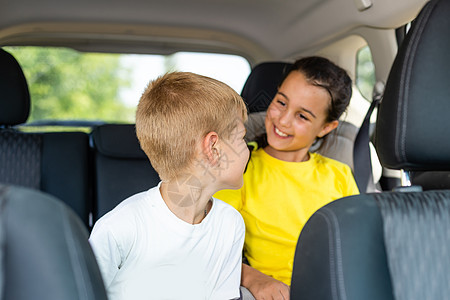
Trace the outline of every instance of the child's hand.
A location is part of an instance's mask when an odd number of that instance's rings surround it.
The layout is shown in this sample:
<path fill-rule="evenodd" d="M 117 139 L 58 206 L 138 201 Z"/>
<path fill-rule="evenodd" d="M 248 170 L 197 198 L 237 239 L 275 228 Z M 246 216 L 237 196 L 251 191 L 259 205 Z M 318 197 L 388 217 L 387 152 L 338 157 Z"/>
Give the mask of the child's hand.
<path fill-rule="evenodd" d="M 265 278 L 261 278 L 256 281 L 250 286 L 248 288 L 252 293 L 256 300 L 266 300 L 271 299 L 276 300 L 280 299 L 281 300 L 289 300 L 290 288 L 284 283 L 264 274 Z"/>
<path fill-rule="evenodd" d="M 243 265 L 243 285 L 252 293 L 256 300 L 290 300 L 290 287 L 284 283 L 262 273 L 251 267 L 247 265 Z"/>

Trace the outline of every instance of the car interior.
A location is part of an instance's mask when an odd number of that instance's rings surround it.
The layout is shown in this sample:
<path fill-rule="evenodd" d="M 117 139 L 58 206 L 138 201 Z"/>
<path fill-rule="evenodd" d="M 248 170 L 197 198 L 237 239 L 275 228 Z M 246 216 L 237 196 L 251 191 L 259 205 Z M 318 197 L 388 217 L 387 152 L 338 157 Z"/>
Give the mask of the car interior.
<path fill-rule="evenodd" d="M 33 110 L 34 91 L 19 58 L 14 56 L 14 47 L 64 47 L 80 52 L 170 55 L 179 52 L 217 53 L 243 57 L 249 66 L 249 72 L 239 92 L 248 107 L 247 142 L 264 133 L 265 112 L 287 69 L 296 58 L 311 55 L 326 56 L 349 71 L 354 84 L 350 107 L 330 140 L 318 150 L 323 155 L 348 164 L 353 170 L 361 195 L 339 199 L 320 209 L 310 219 L 300 235 L 295 256 L 291 288 L 291 299 L 445 299 L 450 292 L 447 247 L 450 243 L 449 202 L 449 146 L 445 139 L 447 117 L 450 113 L 448 83 L 450 64 L 447 53 L 450 49 L 450 0 L 444 0 L 369 0 L 337 1 L 323 0 L 274 2 L 270 1 L 138 1 L 39 1 L 20 0 L 15 2 L 0 0 L 0 163 L 0 233 L 2 264 L 0 291 L 5 299 L 106 299 L 106 294 L 96 262 L 87 240 L 93 224 L 127 197 L 156 185 L 160 180 L 138 143 L 133 122 L 73 119 L 29 121 Z M 363 95 L 359 87 L 358 58 L 363 48 L 371 52 L 372 78 L 369 96 Z"/>

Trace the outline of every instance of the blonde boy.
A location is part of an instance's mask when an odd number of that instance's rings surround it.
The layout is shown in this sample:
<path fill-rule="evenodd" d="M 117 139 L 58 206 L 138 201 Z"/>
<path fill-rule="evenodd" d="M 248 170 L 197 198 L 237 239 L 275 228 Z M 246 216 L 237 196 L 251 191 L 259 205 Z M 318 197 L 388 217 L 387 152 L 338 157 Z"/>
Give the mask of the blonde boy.
<path fill-rule="evenodd" d="M 216 80 L 191 73 L 176 72 L 167 74 L 150 83 L 140 99 L 136 115 L 136 132 L 142 148 L 162 180 L 156 187 L 128 198 L 103 217 L 95 224 L 90 240 L 98 261 L 110 299 L 194 299 L 238 299 L 241 271 L 241 255 L 244 238 L 244 223 L 239 213 L 230 206 L 211 196 L 221 189 L 239 189 L 243 183 L 242 175 L 250 153 L 243 139 L 245 132 L 243 124 L 246 118 L 246 109 L 241 97 L 228 86 Z"/>

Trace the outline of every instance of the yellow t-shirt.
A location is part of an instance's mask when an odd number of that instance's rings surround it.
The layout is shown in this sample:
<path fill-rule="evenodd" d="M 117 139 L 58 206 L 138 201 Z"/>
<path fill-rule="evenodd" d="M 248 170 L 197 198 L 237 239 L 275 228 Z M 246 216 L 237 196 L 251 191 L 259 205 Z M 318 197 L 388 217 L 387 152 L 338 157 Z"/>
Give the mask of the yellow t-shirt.
<path fill-rule="evenodd" d="M 351 170 L 347 165 L 316 153 L 310 153 L 310 160 L 303 162 L 288 162 L 279 160 L 269 155 L 262 148 L 253 151 L 244 176 L 244 186 L 239 190 L 225 190 L 217 192 L 214 197 L 221 199 L 235 207 L 242 215 L 245 221 L 246 229 L 244 252 L 251 266 L 264 273 L 278 280 L 290 285 L 295 249 L 300 232 L 306 222 L 315 211 L 334 200 L 343 197 L 359 193 Z"/>

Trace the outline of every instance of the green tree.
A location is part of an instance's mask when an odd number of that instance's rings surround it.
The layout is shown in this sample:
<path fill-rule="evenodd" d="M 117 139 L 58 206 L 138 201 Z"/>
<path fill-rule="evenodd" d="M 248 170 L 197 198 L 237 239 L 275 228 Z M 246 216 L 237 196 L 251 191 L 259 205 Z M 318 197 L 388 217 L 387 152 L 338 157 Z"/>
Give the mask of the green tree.
<path fill-rule="evenodd" d="M 357 69 L 356 84 L 360 91 L 363 96 L 368 100 L 372 100 L 372 93 L 375 82 L 375 70 L 370 49 L 367 45 L 358 51 L 357 58 Z"/>
<path fill-rule="evenodd" d="M 134 118 L 134 108 L 129 108 L 118 99 L 119 91 L 122 86 L 129 86 L 129 71 L 120 66 L 120 54 L 83 53 L 66 48 L 30 47 L 7 47 L 5 50 L 11 53 L 20 63 L 28 82 L 32 105 L 29 121 L 54 119 L 61 120 L 95 120 L 131 122 Z"/>

